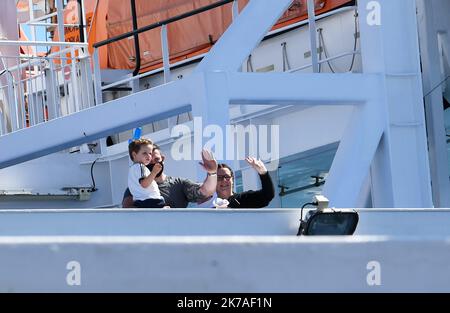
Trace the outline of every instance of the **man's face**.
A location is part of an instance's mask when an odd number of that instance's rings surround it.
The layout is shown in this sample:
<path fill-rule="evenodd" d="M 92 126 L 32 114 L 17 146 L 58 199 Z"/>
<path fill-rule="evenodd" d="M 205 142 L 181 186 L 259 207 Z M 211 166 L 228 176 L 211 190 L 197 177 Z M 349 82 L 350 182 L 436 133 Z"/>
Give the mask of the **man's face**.
<path fill-rule="evenodd" d="M 148 167 L 150 170 L 151 171 L 153 170 L 153 166 L 158 163 L 162 165 L 162 169 L 161 170 L 156 176 L 157 178 L 161 176 L 163 174 L 164 170 L 164 158 L 159 149 L 153 149 L 152 156 L 152 160 L 149 166 Z"/>
<path fill-rule="evenodd" d="M 231 171 L 227 168 L 219 168 L 217 172 L 217 186 L 216 190 L 218 197 L 223 199 L 227 199 L 232 195 L 233 183 L 233 178 L 231 174 Z"/>
<path fill-rule="evenodd" d="M 153 146 L 151 145 L 142 145 L 137 153 L 135 152 L 133 152 L 133 161 L 137 163 L 141 163 L 145 165 L 148 165 L 152 160 L 152 154 Z"/>
<path fill-rule="evenodd" d="M 154 149 L 152 153 L 152 162 L 150 163 L 154 164 L 162 162 L 163 160 L 161 153 L 162 152 L 158 149 Z"/>

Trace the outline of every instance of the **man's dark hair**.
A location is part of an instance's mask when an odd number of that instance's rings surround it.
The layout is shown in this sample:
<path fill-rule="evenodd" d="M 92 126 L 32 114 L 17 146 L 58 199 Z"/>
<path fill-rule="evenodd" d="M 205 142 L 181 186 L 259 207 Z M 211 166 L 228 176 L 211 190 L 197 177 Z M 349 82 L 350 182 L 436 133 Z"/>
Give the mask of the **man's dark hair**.
<path fill-rule="evenodd" d="M 219 165 L 218 163 L 218 169 L 223 168 L 225 168 L 229 170 L 231 174 L 231 177 L 234 177 L 234 173 L 231 167 L 224 163 L 220 163 Z"/>
<path fill-rule="evenodd" d="M 154 143 L 153 146 L 153 150 L 160 150 L 158 151 L 162 152 L 160 146 Z"/>

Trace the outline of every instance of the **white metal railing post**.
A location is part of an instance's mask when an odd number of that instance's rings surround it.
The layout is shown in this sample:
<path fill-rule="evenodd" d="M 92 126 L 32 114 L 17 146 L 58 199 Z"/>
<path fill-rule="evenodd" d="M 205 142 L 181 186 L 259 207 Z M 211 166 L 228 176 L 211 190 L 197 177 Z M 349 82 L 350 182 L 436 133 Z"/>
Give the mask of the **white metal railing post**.
<path fill-rule="evenodd" d="M 314 74 L 319 72 L 319 67 L 317 51 L 317 30 L 316 26 L 315 5 L 314 0 L 308 0 L 307 2 L 308 14 L 308 20 L 310 36 L 310 44 L 311 50 L 312 64 Z"/>
<path fill-rule="evenodd" d="M 83 57 L 79 57 L 79 61 L 78 64 L 80 72 L 80 80 L 82 91 L 82 109 L 91 108 L 94 104 L 93 76 L 90 65 L 90 57 L 80 49 L 80 54 Z"/>
<path fill-rule="evenodd" d="M 19 129 L 25 128 L 25 102 L 22 85 L 21 77 L 19 67 L 17 70 L 17 92 L 18 104 L 20 109 L 18 113 L 19 113 Z M 17 66 L 21 65 L 20 64 L 20 58 L 17 58 Z"/>
<path fill-rule="evenodd" d="M 63 0 L 56 0 L 57 16 L 58 31 L 59 37 L 59 42 L 65 42 L 64 9 Z M 70 114 L 70 98 L 69 100 L 67 96 L 68 94 L 68 87 L 67 82 L 65 76 L 66 63 L 65 59 L 61 56 L 61 73 L 63 81 L 64 95 L 66 106 L 66 114 Z M 69 46 L 61 46 L 60 48 L 61 50 L 66 48 Z M 61 113 L 64 114 L 64 112 L 61 106 Z"/>
<path fill-rule="evenodd" d="M 0 105 L 0 136 L 1 136 L 5 133 L 4 126 L 5 122 L 4 124 L 4 117 L 2 109 L 2 108 Z M 1 104 L 1 100 L 0 103 Z"/>
<path fill-rule="evenodd" d="M 17 65 L 18 67 L 16 71 L 17 71 L 18 82 L 17 87 L 18 85 L 18 96 L 20 100 L 19 104 L 20 106 L 20 115 L 19 128 L 24 128 L 26 127 L 26 123 L 25 102 L 24 93 L 23 89 L 21 77 L 22 77 L 20 68 L 21 62 L 20 57 L 18 57 L 17 60 Z"/>
<path fill-rule="evenodd" d="M 161 28 L 161 34 L 162 54 L 163 58 L 164 76 L 164 82 L 166 83 L 170 82 L 171 78 L 170 67 L 169 50 L 167 32 L 167 25 L 163 24 Z"/>
<path fill-rule="evenodd" d="M 65 41 L 64 22 L 64 11 L 63 13 L 64 8 L 63 4 L 63 0 L 56 0 L 57 14 L 58 32 L 59 36 L 59 40 L 60 42 L 64 42 Z"/>
<path fill-rule="evenodd" d="M 6 116 L 4 113 L 4 107 L 1 105 L 5 103 L 2 102 L 2 89 L 0 89 L 0 136 L 1 136 L 7 133 L 6 126 L 7 122 L 6 121 Z"/>
<path fill-rule="evenodd" d="M 93 58 L 92 59 L 93 63 L 94 75 L 94 83 L 95 101 L 96 105 L 99 105 L 103 103 L 102 91 L 101 78 L 101 74 L 100 65 L 99 61 L 98 48 L 94 48 Z"/>
<path fill-rule="evenodd" d="M 45 83 L 45 63 L 41 62 L 39 70 L 40 84 L 40 89 L 42 104 L 42 108 L 43 120 L 44 122 L 48 121 L 49 116 L 48 115 L 48 98 L 44 96 L 47 91 L 48 87 Z"/>
<path fill-rule="evenodd" d="M 239 2 L 240 1 L 236 0 L 232 3 L 232 21 L 234 22 L 237 18 L 239 14 Z M 239 72 L 243 72 L 244 70 L 244 64 L 241 64 L 243 65 L 239 68 Z"/>
<path fill-rule="evenodd" d="M 28 64 L 28 71 L 29 75 L 26 80 L 27 84 L 27 95 L 28 105 L 29 121 L 29 125 L 31 126 L 35 125 L 34 99 L 33 90 L 32 79 L 31 81 L 32 72 L 31 59 L 29 59 Z"/>
<path fill-rule="evenodd" d="M 33 96 L 34 95 L 35 102 L 36 118 L 37 124 L 44 122 L 43 113 L 43 105 L 41 100 L 39 97 L 40 88 L 39 87 L 38 75 L 36 75 L 32 78 L 33 82 L 34 90 Z M 35 73 L 38 73 L 38 70 L 36 70 Z M 37 68 L 37 66 L 34 67 Z"/>
<path fill-rule="evenodd" d="M 445 125 L 445 114 L 443 109 L 443 88 L 445 84 L 441 86 L 443 78 L 442 63 L 438 61 L 443 59 L 443 52 L 440 48 L 440 41 L 443 34 L 436 23 L 437 14 L 436 7 L 430 3 L 432 1 L 418 0 L 417 5 L 422 72 L 422 83 L 425 96 L 425 117 L 426 121 L 430 169 L 432 184 L 433 200 L 436 207 L 450 207 L 450 188 L 448 164 L 448 148 Z"/>
<path fill-rule="evenodd" d="M 86 57 L 83 61 L 84 66 L 85 70 L 86 89 L 87 99 L 88 99 L 87 106 L 89 108 L 94 106 L 95 104 L 94 95 L 93 82 L 94 84 L 92 69 L 91 71 L 90 62 L 91 58 L 90 57 Z"/>
<path fill-rule="evenodd" d="M 15 95 L 14 83 L 14 79 L 11 72 L 8 71 L 6 74 L 7 76 L 8 94 L 9 116 L 11 131 L 15 131 L 18 129 L 17 112 L 17 103 Z"/>
<path fill-rule="evenodd" d="M 58 83 L 57 77 L 58 73 L 56 72 L 55 71 L 55 67 L 52 59 L 49 62 L 49 77 L 51 88 L 52 95 L 51 98 L 53 100 L 52 111 L 54 118 L 57 118 L 61 116 L 61 107 L 60 90 L 59 81 Z"/>
<path fill-rule="evenodd" d="M 89 80 L 86 73 L 85 63 L 85 59 L 79 58 L 78 63 L 79 72 L 80 76 L 79 82 L 80 82 L 81 100 L 81 110 L 83 110 L 89 107 L 88 91 L 87 87 L 89 83 Z"/>

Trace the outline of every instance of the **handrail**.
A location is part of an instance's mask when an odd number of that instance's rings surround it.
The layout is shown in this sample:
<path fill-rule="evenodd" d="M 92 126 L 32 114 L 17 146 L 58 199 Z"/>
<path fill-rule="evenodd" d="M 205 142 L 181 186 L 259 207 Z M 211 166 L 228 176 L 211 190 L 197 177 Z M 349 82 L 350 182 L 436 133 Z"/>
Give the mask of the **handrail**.
<path fill-rule="evenodd" d="M 346 56 L 350 56 L 352 55 L 359 54 L 362 52 L 359 50 L 353 50 L 355 51 L 346 52 L 329 58 L 318 61 L 318 64 L 323 64 L 327 62 L 342 58 Z M 312 64 L 308 64 L 298 68 L 292 69 L 288 71 L 285 72 L 289 73 L 292 73 L 310 68 L 314 65 Z"/>
<path fill-rule="evenodd" d="M 197 14 L 202 13 L 235 1 L 236 0 L 222 0 L 210 5 L 191 11 L 187 12 L 171 18 L 151 24 L 138 29 L 123 34 L 109 39 L 98 42 L 93 45 L 94 48 L 98 48 L 111 43 L 125 39 L 132 36 L 166 25 L 186 18 Z"/>
<path fill-rule="evenodd" d="M 23 22 L 25 23 L 20 23 L 18 24 L 23 24 L 31 26 L 39 26 L 46 27 L 57 26 L 60 24 L 56 23 L 47 23 L 41 22 L 43 23 L 37 22 Z M 66 28 L 70 27 L 74 27 L 78 28 L 81 26 L 78 24 L 64 24 L 63 26 Z"/>
<path fill-rule="evenodd" d="M 103 91 L 116 86 L 132 81 L 136 79 L 143 78 L 163 71 L 163 67 L 152 70 L 151 71 L 127 78 L 121 80 L 107 85 L 101 86 Z M 304 20 L 272 31 L 267 34 L 263 40 L 270 37 L 289 30 L 308 24 L 308 20 Z M 348 6 L 328 12 L 316 16 L 316 20 L 318 20 L 337 14 L 349 11 L 353 11 L 357 8 L 354 6 Z M 170 68 L 178 67 L 179 66 L 202 58 L 207 54 L 205 53 L 173 64 L 170 64 Z M 353 54 L 354 53 L 358 54 L 361 52 L 358 50 L 346 53 L 322 60 L 318 62 L 320 64 Z M 287 73 L 298 71 L 309 68 L 313 64 L 309 64 L 298 68 L 287 71 Z"/>
<path fill-rule="evenodd" d="M 299 27 L 306 25 L 309 21 L 307 19 L 276 29 L 271 31 L 267 33 L 267 34 L 263 40 L 267 38 L 293 29 Z M 320 14 L 321 15 L 316 15 L 316 21 L 318 21 L 327 17 L 335 15 L 341 13 L 354 10 L 358 7 L 354 6 L 345 6 L 341 8 L 340 8 Z"/>
<path fill-rule="evenodd" d="M 72 47 L 70 46 L 79 47 L 88 47 L 88 43 L 72 42 L 67 42 L 45 41 L 24 41 L 4 40 L 0 40 L 0 46 L 55 46 Z"/>
<path fill-rule="evenodd" d="M 58 59 L 76 59 L 80 60 L 85 58 L 88 56 L 75 56 L 67 58 L 68 57 L 60 57 L 60 55 L 64 55 L 71 52 L 72 48 L 67 48 L 65 49 L 61 49 L 61 50 L 50 54 L 46 56 L 25 57 L 25 58 L 30 60 L 28 61 L 30 62 L 21 64 L 11 67 L 8 68 L 9 71 L 14 71 L 23 69 L 33 65 L 39 64 L 42 60 Z M 22 59 L 24 58 L 22 57 L 18 57 Z"/>

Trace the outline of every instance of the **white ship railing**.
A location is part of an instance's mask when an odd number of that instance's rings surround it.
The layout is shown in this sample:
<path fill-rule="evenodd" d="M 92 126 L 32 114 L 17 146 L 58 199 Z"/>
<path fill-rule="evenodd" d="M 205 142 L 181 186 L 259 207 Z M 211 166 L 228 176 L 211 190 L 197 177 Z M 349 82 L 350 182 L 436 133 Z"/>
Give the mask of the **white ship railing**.
<path fill-rule="evenodd" d="M 32 126 L 94 106 L 93 87 L 93 81 L 91 69 L 91 57 L 85 51 L 87 43 L 49 42 L 32 41 L 28 42 L 3 40 L 0 45 L 7 46 L 31 46 L 60 47 L 59 51 L 51 53 L 45 56 L 23 55 L 16 56 L 8 55 L 1 55 L 5 59 L 12 59 L 17 61 L 17 66 L 7 67 L 3 74 L 6 78 L 7 84 L 0 86 L 0 98 L 8 108 L 3 111 L 0 130 L 2 135 Z"/>

